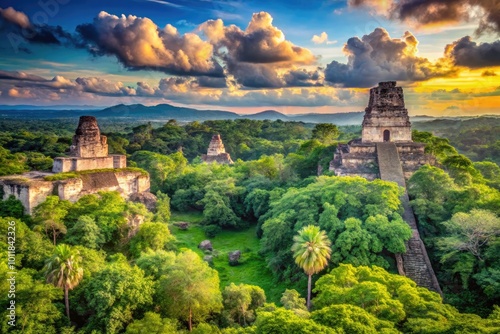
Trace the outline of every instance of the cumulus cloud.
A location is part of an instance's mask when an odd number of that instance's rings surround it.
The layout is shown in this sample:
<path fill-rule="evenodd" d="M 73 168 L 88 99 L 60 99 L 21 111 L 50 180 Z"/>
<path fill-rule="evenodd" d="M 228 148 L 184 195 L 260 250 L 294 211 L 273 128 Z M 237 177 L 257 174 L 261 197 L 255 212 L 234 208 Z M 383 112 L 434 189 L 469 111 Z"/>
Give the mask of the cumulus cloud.
<path fill-rule="evenodd" d="M 77 88 L 86 92 L 95 93 L 103 95 L 112 96 L 130 96 L 136 94 L 136 90 L 132 87 L 124 86 L 122 82 L 112 82 L 108 80 L 101 78 L 94 77 L 90 77 L 82 78 L 80 77 L 75 80 L 79 87 Z"/>
<path fill-rule="evenodd" d="M 96 55 L 115 55 L 123 65 L 129 69 L 136 70 L 146 69 L 181 74 L 223 76 L 222 68 L 213 60 L 213 45 L 201 39 L 198 35 L 191 33 L 180 35 L 175 27 L 169 24 L 160 29 L 152 20 L 131 15 L 127 16 L 123 15 L 119 17 L 101 11 L 91 24 L 78 25 L 77 30 L 90 51 Z"/>
<path fill-rule="evenodd" d="M 348 59 L 348 63 L 344 64 L 334 61 L 327 65 L 325 72 L 325 80 L 334 84 L 338 84 L 348 87 L 370 87 L 381 81 L 393 80 L 404 81 L 422 81 L 437 77 L 450 76 L 455 74 L 457 70 L 445 62 L 431 63 L 428 59 L 417 56 L 418 39 L 408 31 L 401 39 L 392 38 L 384 28 L 376 28 L 373 32 L 360 38 L 352 36 L 342 48 Z"/>
<path fill-rule="evenodd" d="M 317 70 L 313 71 L 309 71 L 304 69 L 294 69 L 289 71 L 283 76 L 286 86 L 293 87 L 303 87 L 318 86 L 322 86 L 322 77 L 321 73 Z"/>
<path fill-rule="evenodd" d="M 250 22 L 244 31 L 235 25 L 225 26 L 221 19 L 214 20 L 210 20 L 200 25 L 200 29 L 204 32 L 210 42 L 214 44 L 219 52 L 224 48 L 230 58 L 237 62 L 260 63 L 278 63 L 308 64 L 313 63 L 316 59 L 310 50 L 297 46 L 285 39 L 285 36 L 281 30 L 272 25 L 273 18 L 268 12 L 261 12 L 259 13 L 254 13 Z"/>
<path fill-rule="evenodd" d="M 393 4 L 393 0 L 348 0 L 348 6 L 353 7 L 368 7 L 374 9 L 376 13 L 381 14 L 385 14 L 390 9 Z"/>
<path fill-rule="evenodd" d="M 208 21 L 200 25 L 199 29 L 204 33 L 207 38 L 215 47 L 215 52 L 219 58 L 224 60 L 226 73 L 235 78 L 238 84 L 250 88 L 283 88 L 286 84 L 280 69 L 290 68 L 296 65 L 312 64 L 317 60 L 310 50 L 295 45 L 286 39 L 284 33 L 272 24 L 273 18 L 268 12 L 254 13 L 245 31 L 234 25 L 225 26 L 221 19 Z"/>
<path fill-rule="evenodd" d="M 472 40 L 470 36 L 466 36 L 462 38 L 445 47 L 445 56 L 453 61 L 455 65 L 471 68 L 480 68 L 494 66 L 500 66 L 500 40 L 490 43 L 487 42 L 478 44 Z"/>
<path fill-rule="evenodd" d="M 316 44 L 321 44 L 325 43 L 328 44 L 332 44 L 336 42 L 337 41 L 329 41 L 328 36 L 329 35 L 325 32 L 323 32 L 319 35 L 313 35 L 311 41 Z"/>
<path fill-rule="evenodd" d="M 6 20 L 19 26 L 19 27 L 27 29 L 31 26 L 30 20 L 29 19 L 25 13 L 18 11 L 11 7 L 9 7 L 5 9 L 0 8 L 0 14 L 2 18 Z"/>
<path fill-rule="evenodd" d="M 500 2 L 493 0 L 477 0 L 473 1 L 467 0 L 400 0 L 399 1 L 389 0 L 380 1 L 376 0 L 349 0 L 349 6 L 354 7 L 359 7 L 363 6 L 376 9 L 380 13 L 387 13 L 389 17 L 417 26 L 431 26 L 453 24 L 465 21 L 478 21 L 478 26 L 476 32 L 480 34 L 487 31 L 500 33 Z"/>
<path fill-rule="evenodd" d="M 26 99 L 27 98 L 33 98 L 34 96 L 30 91 L 29 89 L 23 88 L 12 88 L 8 90 L 8 95 L 9 97 Z"/>
<path fill-rule="evenodd" d="M 3 21 L 5 24 L 0 25 L 0 31 L 5 34 L 15 52 L 22 51 L 28 53 L 32 52 L 25 46 L 23 44 L 33 43 L 42 44 L 57 44 L 57 45 L 65 43 L 72 46 L 74 43 L 73 36 L 67 32 L 60 26 L 55 26 L 35 24 L 31 23 L 26 14 L 10 7 L 6 9 L 0 9 L 0 21 Z"/>
<path fill-rule="evenodd" d="M 363 96 L 356 92 L 345 89 L 337 89 L 330 87 L 296 88 L 284 88 L 268 90 L 217 90 L 199 91 L 192 89 L 192 83 L 181 80 L 172 79 L 161 82 L 160 88 L 155 95 L 166 99 L 182 103 L 189 101 L 194 104 L 201 104 L 223 106 L 252 106 L 256 107 L 263 106 L 299 106 L 303 107 L 312 106 L 345 106 L 362 105 Z"/>
<path fill-rule="evenodd" d="M 47 80 L 42 77 L 35 75 L 23 72 L 15 71 L 8 71 L 0 70 L 0 79 L 11 80 L 16 80 L 37 81 L 43 81 Z"/>

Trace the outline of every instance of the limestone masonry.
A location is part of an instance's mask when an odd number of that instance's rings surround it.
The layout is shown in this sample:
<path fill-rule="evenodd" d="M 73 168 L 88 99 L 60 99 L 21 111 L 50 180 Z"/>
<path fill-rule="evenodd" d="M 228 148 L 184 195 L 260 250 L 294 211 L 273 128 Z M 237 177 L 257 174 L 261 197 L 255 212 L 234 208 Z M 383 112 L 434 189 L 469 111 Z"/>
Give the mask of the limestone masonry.
<path fill-rule="evenodd" d="M 134 195 L 149 192 L 150 184 L 149 175 L 144 172 L 126 169 L 126 157 L 122 155 L 108 155 L 108 149 L 106 137 L 101 135 L 95 117 L 87 116 L 81 116 L 70 150 L 71 157 L 65 158 L 61 157 L 54 160 L 53 173 L 33 171 L 19 175 L 0 177 L 0 195 L 4 200 L 12 195 L 17 199 L 21 201 L 27 214 L 31 214 L 34 208 L 45 200 L 46 196 L 57 195 L 62 199 L 75 202 L 83 196 L 101 191 L 118 191 L 124 198 L 128 199 Z M 76 172 L 81 171 L 86 171 L 64 180 L 50 181 L 45 178 L 55 173 L 68 171 Z"/>
<path fill-rule="evenodd" d="M 229 153 L 226 153 L 224 145 L 221 138 L 219 134 L 215 134 L 212 138 L 208 148 L 207 154 L 202 154 L 201 158 L 203 161 L 208 163 L 215 162 L 223 164 L 233 164 L 232 160 Z"/>
<path fill-rule="evenodd" d="M 394 142 L 397 148 L 402 166 L 405 179 L 409 179 L 416 170 L 426 164 L 435 164 L 435 159 L 432 155 L 424 154 L 425 144 L 413 142 L 411 136 L 411 124 L 409 119 L 408 112 L 405 108 L 403 91 L 401 87 L 396 87 L 396 82 L 379 82 L 379 86 L 371 89 L 369 103 L 366 109 L 362 127 L 362 138 L 353 140 L 347 144 L 339 144 L 329 169 L 339 176 L 356 175 L 362 176 L 370 180 L 380 177 L 378 165 L 376 142 Z"/>
<path fill-rule="evenodd" d="M 117 168 L 126 168 L 126 155 L 108 155 L 107 137 L 100 134 L 100 130 L 97 124 L 96 118 L 92 116 L 81 116 L 70 149 L 70 157 L 58 157 L 54 159 L 53 173 L 98 169 Z"/>
<path fill-rule="evenodd" d="M 411 124 L 409 118 L 407 109 L 405 109 L 403 91 L 401 87 L 396 87 L 396 82 L 392 81 L 390 82 L 381 82 L 378 87 L 370 89 L 370 98 L 368 107 L 365 110 L 365 114 L 362 126 L 362 142 L 367 143 L 391 141 L 392 142 L 412 142 L 411 131 Z"/>
<path fill-rule="evenodd" d="M 401 187 L 406 188 L 405 180 L 409 179 L 416 170 L 425 164 L 435 164 L 435 157 L 424 153 L 425 144 L 413 142 L 411 136 L 411 126 L 407 109 L 405 109 L 403 91 L 401 87 L 396 87 L 396 82 L 379 82 L 379 86 L 371 89 L 369 102 L 362 125 L 362 138 L 353 140 L 346 144 L 339 144 L 330 165 L 330 170 L 339 176 L 357 175 L 372 180 L 377 178 L 395 182 Z M 439 284 L 435 275 L 424 245 L 419 235 L 416 219 L 410 206 L 407 192 L 405 191 L 401 198 L 404 211 L 403 218 L 412 230 L 413 235 L 406 244 L 406 254 L 396 254 L 396 259 L 399 273 L 413 279 L 419 286 L 423 286 L 442 294 Z"/>

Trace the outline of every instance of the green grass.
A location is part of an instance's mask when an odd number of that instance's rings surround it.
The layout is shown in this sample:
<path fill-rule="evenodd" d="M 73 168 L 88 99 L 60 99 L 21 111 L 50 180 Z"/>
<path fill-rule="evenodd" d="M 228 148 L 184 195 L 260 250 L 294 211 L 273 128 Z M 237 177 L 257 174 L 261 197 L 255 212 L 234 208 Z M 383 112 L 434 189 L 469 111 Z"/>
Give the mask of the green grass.
<path fill-rule="evenodd" d="M 232 282 L 236 284 L 242 283 L 260 286 L 266 293 L 267 301 L 279 303 L 282 294 L 287 287 L 284 283 L 276 282 L 270 270 L 267 268 L 265 260 L 258 253 L 260 246 L 260 240 L 256 237 L 255 230 L 253 226 L 247 229 L 235 231 L 224 230 L 215 237 L 211 239 L 214 250 L 211 254 L 215 257 L 213 266 L 219 273 L 220 283 L 222 289 Z M 172 234 L 177 238 L 177 248 L 188 248 L 195 251 L 202 257 L 206 254 L 198 248 L 198 244 L 202 241 L 208 239 L 199 224 L 202 218 L 201 213 L 183 213 L 173 212 L 170 227 Z M 236 250 L 241 250 L 242 254 L 239 266 L 230 266 L 228 262 L 228 253 Z M 185 221 L 191 224 L 188 230 L 181 230 L 172 224 L 179 221 Z"/>

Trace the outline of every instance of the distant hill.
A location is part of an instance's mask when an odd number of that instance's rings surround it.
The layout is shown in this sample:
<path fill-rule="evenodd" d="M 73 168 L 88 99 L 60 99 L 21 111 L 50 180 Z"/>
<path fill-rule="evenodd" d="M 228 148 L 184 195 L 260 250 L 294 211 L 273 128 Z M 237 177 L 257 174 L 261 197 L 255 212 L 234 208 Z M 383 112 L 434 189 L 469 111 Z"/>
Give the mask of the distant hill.
<path fill-rule="evenodd" d="M 235 119 L 241 117 L 237 114 L 232 112 L 216 110 L 201 110 L 183 107 L 178 107 L 167 104 L 161 104 L 154 106 L 145 106 L 141 104 L 127 105 L 120 104 L 116 106 L 110 107 L 96 112 L 94 116 L 103 118 L 106 117 L 117 117 L 138 118 L 142 119 L 147 118 L 152 120 L 159 120 L 174 119 L 184 121 L 207 120 Z"/>
<path fill-rule="evenodd" d="M 0 118 L 21 119 L 73 119 L 83 115 L 95 116 L 104 120 L 131 121 L 135 120 L 157 122 L 164 122 L 171 119 L 185 122 L 194 121 L 237 119 L 246 118 L 256 120 L 270 120 L 297 121 L 307 123 L 332 123 L 340 126 L 347 125 L 361 125 L 363 118 L 364 112 L 360 111 L 344 113 L 332 113 L 324 114 L 314 113 L 295 115 L 286 115 L 274 110 L 267 110 L 252 114 L 239 115 L 233 112 L 218 110 L 202 110 L 184 107 L 178 107 L 167 104 L 161 104 L 154 106 L 145 106 L 141 104 L 126 105 L 121 104 L 103 109 L 85 109 L 88 105 L 81 108 L 69 106 L 65 109 L 54 108 L 48 109 L 41 109 L 36 106 L 15 106 L 8 110 L 8 106 L 0 106 Z M 420 115 L 411 118 L 412 122 L 424 124 L 428 122 L 436 123 L 448 120 L 452 121 L 469 119 L 473 119 L 476 117 L 436 117 Z"/>
<path fill-rule="evenodd" d="M 254 114 L 241 115 L 242 118 L 246 118 L 256 120 L 272 120 L 272 121 L 280 119 L 281 120 L 288 120 L 290 117 L 274 110 L 266 110 L 261 112 Z"/>

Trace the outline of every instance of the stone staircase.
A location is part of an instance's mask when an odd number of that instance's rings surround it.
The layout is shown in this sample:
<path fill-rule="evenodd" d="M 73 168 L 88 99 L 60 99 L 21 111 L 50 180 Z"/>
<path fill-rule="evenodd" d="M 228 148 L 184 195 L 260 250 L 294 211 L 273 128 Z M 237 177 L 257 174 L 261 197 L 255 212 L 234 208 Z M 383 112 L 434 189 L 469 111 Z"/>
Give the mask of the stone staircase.
<path fill-rule="evenodd" d="M 440 287 L 431 265 L 425 246 L 420 238 L 415 217 L 409 203 L 409 198 L 406 191 L 406 186 L 402 168 L 397 148 L 395 144 L 391 142 L 385 142 L 383 143 L 377 143 L 377 157 L 379 166 L 380 178 L 384 180 L 396 182 L 400 186 L 405 188 L 405 191 L 401 198 L 401 201 L 404 209 L 403 218 L 412 229 L 413 235 L 407 243 L 407 249 L 406 253 L 402 255 L 404 271 L 399 273 L 414 280 L 420 286 L 425 287 L 442 295 Z"/>

